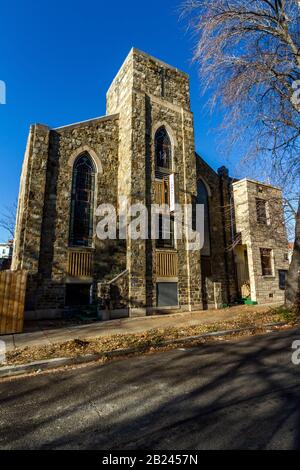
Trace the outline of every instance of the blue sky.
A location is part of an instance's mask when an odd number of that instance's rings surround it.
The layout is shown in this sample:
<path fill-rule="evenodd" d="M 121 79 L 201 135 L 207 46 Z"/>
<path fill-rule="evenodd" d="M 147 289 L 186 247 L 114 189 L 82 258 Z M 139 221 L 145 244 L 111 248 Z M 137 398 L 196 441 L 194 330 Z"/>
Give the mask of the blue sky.
<path fill-rule="evenodd" d="M 137 47 L 189 73 L 191 80 L 191 99 L 195 120 L 196 148 L 215 169 L 225 163 L 233 173 L 236 158 L 231 161 L 224 160 L 218 135 L 213 130 L 219 122 L 218 111 L 211 119 L 204 110 L 205 99 L 201 97 L 197 66 L 191 63 L 194 39 L 187 29 L 187 24 L 179 19 L 179 9 L 181 2 L 176 0 L 152 0 L 148 3 L 137 0 L 106 2 L 99 0 L 55 0 L 44 2 L 17 0 L 13 2 L 1 2 L 0 33 L 0 79 L 7 83 L 7 105 L 0 105 L 0 156 L 1 162 L 0 209 L 13 203 L 18 193 L 19 179 L 27 136 L 30 124 L 38 122 L 55 127 L 99 116 L 105 115 L 105 93 L 131 47 Z M 5 241 L 8 235 L 0 229 L 0 241 Z"/>

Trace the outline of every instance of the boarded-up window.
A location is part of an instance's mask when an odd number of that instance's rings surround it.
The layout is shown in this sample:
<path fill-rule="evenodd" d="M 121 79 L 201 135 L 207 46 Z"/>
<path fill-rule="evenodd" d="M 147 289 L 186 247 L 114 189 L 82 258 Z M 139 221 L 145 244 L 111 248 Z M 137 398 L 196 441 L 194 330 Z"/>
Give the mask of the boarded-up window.
<path fill-rule="evenodd" d="M 287 271 L 285 270 L 280 270 L 278 271 L 279 275 L 279 289 L 284 290 L 285 290 L 286 284 Z"/>
<path fill-rule="evenodd" d="M 173 307 L 178 306 L 178 286 L 176 282 L 158 282 L 157 285 L 157 306 L 160 307 Z"/>
<path fill-rule="evenodd" d="M 271 249 L 261 248 L 260 251 L 261 256 L 262 274 L 264 276 L 269 276 L 273 275 L 272 258 L 272 251 Z"/>
<path fill-rule="evenodd" d="M 257 222 L 261 224 L 267 224 L 267 204 L 265 200 L 258 198 L 256 198 L 256 208 L 257 218 Z"/>

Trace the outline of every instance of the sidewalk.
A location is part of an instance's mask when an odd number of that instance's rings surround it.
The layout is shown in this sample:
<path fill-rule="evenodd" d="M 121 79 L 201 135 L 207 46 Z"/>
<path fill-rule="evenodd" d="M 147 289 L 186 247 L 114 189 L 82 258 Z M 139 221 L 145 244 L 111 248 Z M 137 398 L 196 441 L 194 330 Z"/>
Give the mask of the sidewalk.
<path fill-rule="evenodd" d="M 139 318 L 125 318 L 102 322 L 102 321 L 79 325 L 66 325 L 54 328 L 55 321 L 38 321 L 25 323 L 24 333 L 0 336 L 0 340 L 5 342 L 7 352 L 19 348 L 23 348 L 31 346 L 42 346 L 65 342 L 74 339 L 94 338 L 95 337 L 129 333 L 139 333 L 157 328 L 166 328 L 170 327 L 191 326 L 216 323 L 220 321 L 233 320 L 242 313 L 250 312 L 254 314 L 266 310 L 266 305 L 254 306 L 238 305 L 240 306 L 219 310 L 202 310 L 194 312 L 185 312 L 175 313 L 168 315 L 156 315 Z"/>
<path fill-rule="evenodd" d="M 151 316 L 140 318 L 127 318 L 102 322 L 100 321 L 87 324 L 65 326 L 53 328 L 56 322 L 46 321 L 38 321 L 25 324 L 24 333 L 18 334 L 0 336 L 0 340 L 5 341 L 7 353 L 17 348 L 21 348 L 33 346 L 41 346 L 64 342 L 74 339 L 81 339 L 118 334 L 133 333 L 139 333 L 153 329 L 160 328 L 187 326 L 192 326 L 204 324 L 210 324 L 222 321 L 232 320 L 242 313 L 246 313 L 253 312 L 253 314 L 266 310 L 266 305 L 254 306 L 242 306 L 235 307 L 219 310 L 213 310 L 190 312 L 177 313 L 168 315 Z"/>

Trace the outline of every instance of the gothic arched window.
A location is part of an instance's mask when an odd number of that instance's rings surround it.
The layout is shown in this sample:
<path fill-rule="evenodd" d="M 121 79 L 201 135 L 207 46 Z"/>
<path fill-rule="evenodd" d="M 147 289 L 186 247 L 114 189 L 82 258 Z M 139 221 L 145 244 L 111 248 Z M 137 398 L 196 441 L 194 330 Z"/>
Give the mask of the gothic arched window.
<path fill-rule="evenodd" d="M 210 256 L 210 233 L 209 210 L 209 196 L 208 191 L 204 182 L 200 179 L 197 184 L 197 204 L 203 204 L 204 206 L 204 243 L 203 247 L 201 251 L 201 255 L 206 256 Z"/>
<path fill-rule="evenodd" d="M 73 171 L 71 206 L 70 235 L 70 246 L 91 246 L 93 235 L 93 223 L 94 201 L 95 177 L 95 168 L 93 162 L 88 153 L 84 153 L 77 158 L 74 164 Z"/>
<path fill-rule="evenodd" d="M 157 131 L 155 135 L 155 153 L 156 169 L 164 169 L 171 170 L 172 164 L 172 155 L 171 142 L 168 134 L 165 127 L 160 127 Z"/>

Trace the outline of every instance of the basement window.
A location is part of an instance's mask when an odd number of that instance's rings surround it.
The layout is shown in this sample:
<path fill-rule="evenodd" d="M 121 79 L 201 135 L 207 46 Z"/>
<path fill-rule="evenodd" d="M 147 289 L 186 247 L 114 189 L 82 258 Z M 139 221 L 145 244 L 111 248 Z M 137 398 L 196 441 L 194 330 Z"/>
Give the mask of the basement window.
<path fill-rule="evenodd" d="M 91 284 L 66 284 L 66 295 L 65 306 L 69 307 L 73 307 L 86 306 L 91 304 Z"/>

